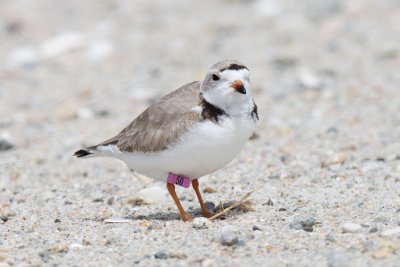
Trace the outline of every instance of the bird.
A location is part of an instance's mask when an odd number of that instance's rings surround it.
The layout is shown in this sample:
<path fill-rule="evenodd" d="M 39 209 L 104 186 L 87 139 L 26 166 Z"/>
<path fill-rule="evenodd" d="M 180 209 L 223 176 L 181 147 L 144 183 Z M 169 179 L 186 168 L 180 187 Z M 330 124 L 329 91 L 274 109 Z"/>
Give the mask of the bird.
<path fill-rule="evenodd" d="M 207 72 L 203 81 L 197 81 L 189 83 L 164 96 L 145 110 L 120 132 L 113 137 L 96 145 L 80 149 L 73 154 L 78 158 L 112 157 L 123 161 L 133 171 L 162 182 L 167 181 L 166 186 L 181 215 L 183 221 L 193 220 L 185 211 L 180 202 L 175 190 L 175 183 L 186 181 L 192 185 L 200 204 L 202 216 L 207 217 L 213 216 L 207 209 L 200 192 L 198 179 L 203 176 L 215 172 L 228 164 L 237 156 L 256 129 L 259 119 L 257 107 L 252 96 L 249 77 L 249 69 L 243 64 L 236 60 L 224 60 L 212 65 Z M 179 182 L 174 183 L 168 182 L 171 177 Z"/>

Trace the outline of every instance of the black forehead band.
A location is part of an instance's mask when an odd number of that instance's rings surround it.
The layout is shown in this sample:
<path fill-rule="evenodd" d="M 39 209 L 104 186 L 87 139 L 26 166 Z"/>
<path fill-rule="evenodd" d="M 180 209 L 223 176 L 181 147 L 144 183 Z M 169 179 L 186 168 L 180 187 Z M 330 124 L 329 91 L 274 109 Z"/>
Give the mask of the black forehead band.
<path fill-rule="evenodd" d="M 222 72 L 226 70 L 236 70 L 247 69 L 248 71 L 248 68 L 242 65 L 236 64 L 232 63 L 234 64 L 231 64 L 227 67 L 220 69 L 220 72 Z"/>

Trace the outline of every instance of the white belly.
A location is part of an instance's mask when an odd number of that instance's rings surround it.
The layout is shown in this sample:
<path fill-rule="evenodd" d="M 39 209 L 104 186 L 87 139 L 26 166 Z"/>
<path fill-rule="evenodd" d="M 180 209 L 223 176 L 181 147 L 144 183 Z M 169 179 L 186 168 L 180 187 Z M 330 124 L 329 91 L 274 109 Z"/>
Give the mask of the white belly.
<path fill-rule="evenodd" d="M 250 119 L 234 118 L 226 118 L 218 124 L 209 121 L 201 122 L 184 135 L 179 143 L 170 149 L 161 152 L 153 153 L 130 153 L 124 152 L 117 157 L 125 161 L 129 168 L 147 176 L 164 182 L 169 172 L 186 176 L 190 178 L 194 179 L 213 172 L 221 168 L 226 165 L 238 154 L 254 131 L 256 125 L 254 121 Z"/>

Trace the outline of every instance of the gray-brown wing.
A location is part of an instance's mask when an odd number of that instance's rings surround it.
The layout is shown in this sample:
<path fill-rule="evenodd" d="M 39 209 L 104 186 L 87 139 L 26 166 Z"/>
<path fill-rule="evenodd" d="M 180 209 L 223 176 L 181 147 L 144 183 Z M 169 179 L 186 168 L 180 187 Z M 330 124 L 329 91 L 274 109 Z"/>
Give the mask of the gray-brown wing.
<path fill-rule="evenodd" d="M 176 143 L 185 132 L 195 123 L 201 119 L 201 114 L 191 109 L 199 104 L 199 95 L 201 82 L 193 82 L 178 89 L 165 96 L 158 102 L 152 105 L 142 113 L 116 136 L 100 144 L 101 145 L 112 144 L 116 144 L 121 151 L 136 152 L 155 152 L 164 150 Z"/>

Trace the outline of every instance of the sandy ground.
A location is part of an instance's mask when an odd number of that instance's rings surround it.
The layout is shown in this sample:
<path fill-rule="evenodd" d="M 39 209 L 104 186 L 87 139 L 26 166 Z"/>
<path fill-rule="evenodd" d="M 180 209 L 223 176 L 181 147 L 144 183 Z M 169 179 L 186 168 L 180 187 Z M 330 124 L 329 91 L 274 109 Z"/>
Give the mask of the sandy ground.
<path fill-rule="evenodd" d="M 0 266 L 316 266 L 400 266 L 400 5 L 398 1 L 238 1 L 23 1 L 6 0 L 0 2 L 0 147 L 0 195 Z M 238 199 L 251 189 L 261 186 L 252 196 L 255 211 L 233 211 L 223 220 L 216 220 L 199 230 L 193 223 L 182 222 L 163 185 L 130 172 L 122 163 L 112 159 L 77 160 L 71 156 L 76 149 L 101 141 L 115 134 L 152 102 L 181 85 L 202 78 L 207 68 L 217 61 L 233 58 L 243 61 L 251 71 L 252 85 L 261 120 L 257 139 L 251 140 L 240 155 L 228 166 L 200 180 L 201 187 L 210 186 L 218 192 L 203 194 L 206 200 L 215 203 Z M 179 189 L 178 195 L 191 215 L 199 216 L 199 207 L 192 190 Z M 105 223 L 109 218 L 124 218 L 124 223 Z M 156 196 L 153 204 L 143 205 L 142 200 Z"/>

